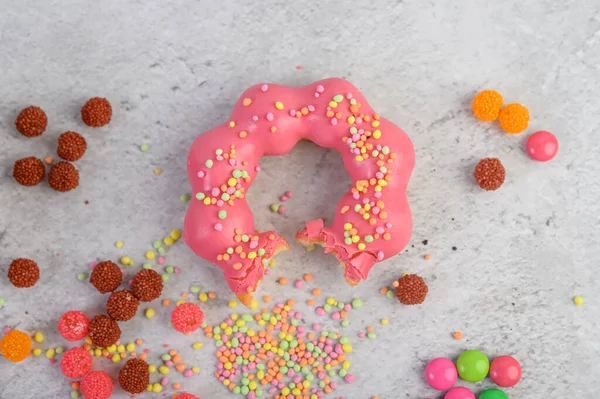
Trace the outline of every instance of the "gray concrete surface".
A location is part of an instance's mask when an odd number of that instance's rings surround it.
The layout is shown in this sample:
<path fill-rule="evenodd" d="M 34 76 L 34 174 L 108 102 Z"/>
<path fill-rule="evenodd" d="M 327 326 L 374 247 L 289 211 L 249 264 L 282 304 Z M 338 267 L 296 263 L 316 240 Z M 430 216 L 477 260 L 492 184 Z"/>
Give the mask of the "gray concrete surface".
<path fill-rule="evenodd" d="M 91 315 L 103 309 L 103 298 L 75 276 L 94 260 L 128 255 L 138 263 L 126 275 L 135 273 L 152 241 L 181 226 L 186 207 L 178 198 L 189 190 L 185 169 L 186 150 L 197 135 L 226 119 L 235 100 L 247 86 L 264 81 L 300 86 L 325 77 L 342 76 L 356 84 L 378 112 L 401 126 L 413 140 L 418 159 L 408 192 L 415 218 L 412 244 L 400 255 L 375 267 L 368 281 L 353 290 L 345 284 L 335 260 L 316 251 L 309 254 L 297 246 L 283 256 L 259 292 L 278 299 L 295 298 L 309 323 L 319 319 L 304 304 L 313 286 L 344 301 L 359 295 L 367 306 L 352 314 L 351 325 L 343 332 L 353 338 L 353 385 L 342 384 L 336 395 L 345 398 L 441 398 L 423 381 L 422 372 L 427 360 L 440 356 L 456 357 L 464 349 L 477 348 L 492 356 L 511 353 L 525 368 L 521 384 L 508 391 L 511 399 L 594 398 L 600 397 L 599 282 L 596 271 L 600 256 L 599 242 L 600 106 L 598 70 L 600 63 L 600 3 L 596 1 L 353 1 L 169 1 L 0 0 L 0 256 L 0 270 L 4 276 L 12 257 L 32 257 L 41 265 L 42 277 L 35 289 L 19 290 L 0 278 L 0 296 L 6 300 L 0 311 L 0 325 L 46 333 L 44 348 L 65 344 L 53 327 L 66 308 L 81 308 Z M 288 155 L 263 160 L 263 171 L 249 194 L 259 229 L 276 227 L 289 237 L 305 220 L 333 214 L 336 199 L 349 183 L 338 155 L 302 142 Z M 213 376 L 213 345 L 201 335 L 182 337 L 167 328 L 168 310 L 154 303 L 158 316 L 150 322 L 140 314 L 123 328 L 123 341 L 143 338 L 155 357 L 165 341 L 185 353 L 184 360 L 202 367 L 201 374 L 185 380 L 183 387 L 204 399 L 231 397 Z M 88 138 L 89 150 L 78 164 L 82 186 L 66 195 L 53 192 L 46 184 L 24 189 L 10 178 L 13 161 L 26 156 L 55 156 L 56 137 L 65 130 L 76 130 Z M 70 390 L 58 367 L 41 357 L 15 365 L 0 359 L 0 398 L 67 398 Z M 230 312 L 226 304 L 231 297 L 219 272 L 179 243 L 169 249 L 167 262 L 183 270 L 170 280 L 164 297 L 175 299 L 194 282 L 219 296 L 204 307 L 209 323 L 217 322 Z M 499 89 L 507 102 L 522 102 L 533 116 L 527 133 L 511 137 L 501 132 L 497 125 L 477 122 L 470 113 L 470 100 L 479 89 Z M 405 271 L 422 274 L 429 283 L 430 293 L 422 307 L 403 307 L 377 292 Z M 476 161 L 485 156 L 499 156 L 508 170 L 506 183 L 498 192 L 483 193 L 470 178 Z M 556 132 L 561 146 L 557 159 L 545 164 L 533 162 L 522 149 L 529 133 L 542 129 Z M 12 126 L 19 110 L 30 103 L 42 106 L 49 116 L 49 126 L 42 138 L 25 139 Z M 115 108 L 112 124 L 100 129 L 87 128 L 77 116 L 85 99 L 96 95 L 108 97 Z M 270 214 L 266 207 L 286 189 L 295 192 L 284 216 Z M 303 290 L 277 285 L 276 277 L 298 278 L 307 271 L 316 279 Z M 376 326 L 377 341 L 359 341 L 355 334 L 369 324 Z M 114 364 L 96 359 L 96 366 L 117 373 Z M 494 385 L 488 380 L 471 386 L 476 392 Z M 207 344 L 195 353 L 189 345 L 199 339 Z M 571 298 L 581 294 L 586 304 L 576 308 Z M 463 331 L 463 341 L 452 340 L 452 331 Z M 152 147 L 146 154 L 137 149 L 144 142 Z M 377 323 L 382 316 L 391 320 L 385 328 Z M 116 240 L 125 241 L 122 250 L 114 247 Z M 119 388 L 113 397 L 127 397 Z M 164 169 L 157 177 L 152 168 Z M 332 329 L 332 320 L 321 322 Z"/>

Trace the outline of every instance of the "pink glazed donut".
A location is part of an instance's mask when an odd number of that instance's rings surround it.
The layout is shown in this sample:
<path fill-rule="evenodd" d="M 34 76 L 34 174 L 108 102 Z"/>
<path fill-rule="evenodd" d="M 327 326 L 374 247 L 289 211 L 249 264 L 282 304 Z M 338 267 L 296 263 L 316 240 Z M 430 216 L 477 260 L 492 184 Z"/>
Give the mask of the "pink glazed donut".
<path fill-rule="evenodd" d="M 319 244 L 335 255 L 343 267 L 345 280 L 352 286 L 365 279 L 374 264 L 399 253 L 408 242 L 412 229 L 412 219 L 406 193 L 407 186 L 415 161 L 413 145 L 407 135 L 391 122 L 375 113 L 360 92 L 351 84 L 343 79 L 331 78 L 298 88 L 269 84 L 260 84 L 247 89 L 240 98 L 227 122 L 199 136 L 192 145 L 188 155 L 187 168 L 194 195 L 185 218 L 183 239 L 196 254 L 221 268 L 230 288 L 246 306 L 250 305 L 258 284 L 262 279 L 271 258 L 281 251 L 289 249 L 286 240 L 274 231 L 262 232 L 254 229 L 254 219 L 244 196 L 260 170 L 259 163 L 262 156 L 282 155 L 290 151 L 300 139 L 309 140 L 322 147 L 335 149 L 341 153 L 345 167 L 352 179 L 352 187 L 339 201 L 332 226 L 325 226 L 322 219 L 307 222 L 305 228 L 296 234 L 297 241 L 304 245 Z"/>

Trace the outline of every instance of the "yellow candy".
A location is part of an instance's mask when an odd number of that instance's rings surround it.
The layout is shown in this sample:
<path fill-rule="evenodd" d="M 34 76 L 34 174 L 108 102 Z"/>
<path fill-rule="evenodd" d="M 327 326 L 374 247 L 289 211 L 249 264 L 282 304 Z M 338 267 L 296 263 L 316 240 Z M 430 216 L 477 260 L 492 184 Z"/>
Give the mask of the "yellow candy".
<path fill-rule="evenodd" d="M 115 352 L 117 348 L 115 344 L 109 346 L 105 349 L 110 353 Z"/>
<path fill-rule="evenodd" d="M 347 360 L 345 360 L 342 364 L 343 369 L 348 370 L 350 367 L 351 363 Z"/>
<path fill-rule="evenodd" d="M 289 395 L 290 393 L 290 389 L 288 387 L 284 387 L 281 392 L 282 395 Z"/>
<path fill-rule="evenodd" d="M 580 296 L 575 296 L 573 300 L 576 305 L 579 306 L 583 305 L 584 301 L 582 297 Z"/>
<path fill-rule="evenodd" d="M 200 368 L 198 366 L 194 366 L 193 368 L 192 366 L 192 370 L 194 373 L 198 373 L 200 372 Z"/>
<path fill-rule="evenodd" d="M 152 384 L 148 384 L 147 388 L 146 389 L 147 391 L 152 392 L 153 388 L 153 385 Z"/>
<path fill-rule="evenodd" d="M 257 309 L 259 304 L 258 303 L 255 299 L 253 299 L 250 306 L 250 309 L 255 310 Z"/>
<path fill-rule="evenodd" d="M 129 352 L 134 352 L 136 347 L 134 343 L 128 343 L 126 347 L 126 350 Z"/>
<path fill-rule="evenodd" d="M 257 384 L 256 381 L 250 381 L 249 386 L 250 390 L 253 391 L 257 388 Z"/>
<path fill-rule="evenodd" d="M 206 302 L 208 299 L 208 295 L 205 293 L 200 293 L 198 297 L 198 299 L 202 302 Z"/>
<path fill-rule="evenodd" d="M 170 234 L 171 238 L 174 240 L 178 240 L 181 236 L 181 231 L 179 230 L 172 230 Z"/>
<path fill-rule="evenodd" d="M 173 238 L 169 236 L 168 236 L 163 239 L 163 243 L 168 246 L 172 245 L 174 242 Z"/>
<path fill-rule="evenodd" d="M 381 131 L 377 129 L 373 132 L 372 137 L 375 139 L 380 139 L 381 137 Z"/>
<path fill-rule="evenodd" d="M 230 302 L 229 300 L 228 306 L 231 308 L 233 308 L 237 307 L 237 301 L 233 300 L 231 300 Z"/>
<path fill-rule="evenodd" d="M 195 342 L 192 346 L 194 350 L 197 350 L 203 347 L 203 343 L 201 342 Z"/>
<path fill-rule="evenodd" d="M 117 351 L 118 353 L 122 353 L 125 352 L 125 346 L 123 344 L 119 344 L 117 347 Z"/>
<path fill-rule="evenodd" d="M 152 365 L 149 365 L 149 369 L 148 367 L 150 373 L 156 372 L 156 366 Z"/>
<path fill-rule="evenodd" d="M 98 348 L 97 347 L 94 351 L 94 355 L 97 357 L 98 357 L 102 356 L 102 350 Z"/>
<path fill-rule="evenodd" d="M 44 341 L 44 337 L 43 333 L 40 332 L 36 332 L 33 337 L 34 341 L 38 343 L 42 343 Z"/>
<path fill-rule="evenodd" d="M 55 355 L 55 350 L 52 348 L 51 348 L 46 351 L 45 355 L 48 359 L 52 359 Z"/>
<path fill-rule="evenodd" d="M 381 324 L 383 325 L 387 325 L 389 322 L 389 320 L 385 318 L 381 320 Z"/>
<path fill-rule="evenodd" d="M 165 375 L 167 375 L 169 373 L 170 369 L 168 367 L 164 366 L 160 366 L 158 369 L 159 373 Z"/>
<path fill-rule="evenodd" d="M 114 354 L 111 359 L 113 361 L 111 362 L 118 363 L 121 359 L 121 358 L 119 354 Z"/>
<path fill-rule="evenodd" d="M 145 310 L 145 315 L 148 319 L 152 319 L 155 315 L 155 310 L 153 308 L 149 308 Z"/>
<path fill-rule="evenodd" d="M 147 251 L 145 255 L 148 260 L 152 260 L 155 259 L 156 255 L 154 251 L 149 251 L 151 250 Z"/>
<path fill-rule="evenodd" d="M 116 247 L 118 248 L 122 248 L 124 244 L 122 241 L 117 241 L 115 244 Z"/>
<path fill-rule="evenodd" d="M 343 344 L 342 347 L 343 352 L 346 353 L 352 352 L 352 348 L 353 349 L 351 345 L 349 344 Z"/>
<path fill-rule="evenodd" d="M 161 384 L 159 383 L 154 383 L 152 386 L 152 391 L 155 393 L 160 393 L 162 390 L 163 389 Z"/>
<path fill-rule="evenodd" d="M 39 348 L 34 348 L 32 352 L 34 356 L 40 356 L 42 352 L 43 351 Z"/>
<path fill-rule="evenodd" d="M 185 300 L 181 299 L 176 302 L 176 306 L 178 306 L 186 302 Z"/>

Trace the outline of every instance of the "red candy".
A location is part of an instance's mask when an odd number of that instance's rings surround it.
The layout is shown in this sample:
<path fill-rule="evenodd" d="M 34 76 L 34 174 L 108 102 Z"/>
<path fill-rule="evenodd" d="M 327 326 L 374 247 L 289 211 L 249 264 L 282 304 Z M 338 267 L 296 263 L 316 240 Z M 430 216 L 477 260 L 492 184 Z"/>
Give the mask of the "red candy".
<path fill-rule="evenodd" d="M 527 153 L 535 160 L 545 162 L 554 158 L 558 151 L 558 140 L 552 133 L 545 131 L 539 131 L 532 134 L 527 141 Z"/>
<path fill-rule="evenodd" d="M 89 320 L 81 311 L 68 311 L 59 319 L 58 326 L 58 330 L 65 340 L 76 341 L 84 339 L 88 332 Z"/>
<path fill-rule="evenodd" d="M 511 387 L 517 384 L 521 378 L 522 374 L 522 370 L 521 366 L 517 360 L 510 356 L 499 356 L 492 361 L 490 368 L 490 377 L 499 387 Z"/>
<path fill-rule="evenodd" d="M 203 313 L 199 306 L 192 303 L 187 302 L 178 306 L 172 311 L 171 318 L 171 323 L 176 330 L 183 333 L 190 333 L 200 328 L 203 321 Z"/>
<path fill-rule="evenodd" d="M 78 347 L 71 348 L 63 354 L 60 364 L 63 373 L 67 378 L 74 379 L 80 378 L 86 375 L 92 368 L 92 355 L 82 348 Z"/>
<path fill-rule="evenodd" d="M 80 384 L 80 389 L 82 394 L 85 399 L 108 399 L 112 394 L 114 384 L 109 375 L 103 371 L 93 371 L 86 375 Z"/>
<path fill-rule="evenodd" d="M 199 398 L 191 394 L 185 392 L 177 396 L 177 399 L 199 399 Z"/>

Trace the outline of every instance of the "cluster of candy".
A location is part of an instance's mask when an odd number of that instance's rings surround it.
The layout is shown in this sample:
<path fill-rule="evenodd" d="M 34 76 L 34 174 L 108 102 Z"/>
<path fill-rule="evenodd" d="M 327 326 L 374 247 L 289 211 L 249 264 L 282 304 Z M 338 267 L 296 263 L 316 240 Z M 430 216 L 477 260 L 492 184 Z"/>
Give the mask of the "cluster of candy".
<path fill-rule="evenodd" d="M 450 389 L 443 399 L 475 399 L 475 396 L 471 390 L 465 387 L 453 387 L 456 382 L 458 376 L 469 382 L 480 382 L 489 374 L 493 382 L 502 388 L 512 387 L 518 383 L 522 374 L 522 369 L 518 361 L 510 356 L 499 356 L 490 363 L 488 357 L 480 351 L 474 350 L 467 350 L 460 355 L 455 365 L 452 361 L 446 358 L 436 358 L 429 362 L 425 370 L 425 377 L 429 385 L 434 389 L 443 391 Z M 479 399 L 509 399 L 508 395 L 500 389 L 488 389 L 479 394 Z"/>

